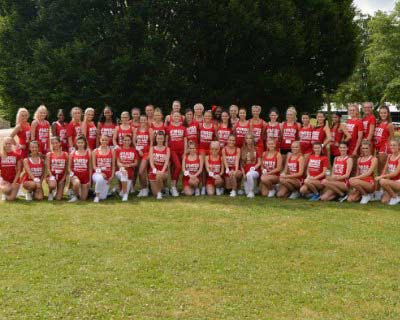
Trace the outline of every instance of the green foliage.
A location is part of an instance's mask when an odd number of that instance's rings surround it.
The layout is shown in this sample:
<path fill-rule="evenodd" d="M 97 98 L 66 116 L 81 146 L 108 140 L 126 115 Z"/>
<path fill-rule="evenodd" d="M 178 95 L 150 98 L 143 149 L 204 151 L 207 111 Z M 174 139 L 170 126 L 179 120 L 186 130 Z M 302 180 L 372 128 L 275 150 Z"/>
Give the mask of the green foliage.
<path fill-rule="evenodd" d="M 200 101 L 208 105 L 212 103 L 227 105 L 233 103 L 248 105 L 257 103 L 267 107 L 285 108 L 289 104 L 296 104 L 302 109 L 313 109 L 320 105 L 323 92 L 331 92 L 352 73 L 357 53 L 357 27 L 353 20 L 354 10 L 351 0 L 310 0 L 306 1 L 290 0 L 270 1 L 256 0 L 224 0 L 220 1 L 172 0 L 135 1 L 105 0 L 78 1 L 46 0 L 16 1 L 0 0 L 0 93 L 4 106 L 12 117 L 17 108 L 24 105 L 31 109 L 43 102 L 53 111 L 60 107 L 69 109 L 73 105 L 91 106 L 100 109 L 107 103 L 120 110 L 152 102 L 166 110 L 172 99 L 179 98 L 187 105 Z"/>

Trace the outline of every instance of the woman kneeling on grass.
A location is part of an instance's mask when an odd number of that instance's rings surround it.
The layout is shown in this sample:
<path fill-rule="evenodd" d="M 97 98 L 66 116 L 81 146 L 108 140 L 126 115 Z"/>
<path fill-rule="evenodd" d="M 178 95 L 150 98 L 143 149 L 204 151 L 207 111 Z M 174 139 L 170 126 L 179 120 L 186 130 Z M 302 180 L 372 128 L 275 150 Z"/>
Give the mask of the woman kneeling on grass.
<path fill-rule="evenodd" d="M 273 139 L 267 140 L 267 151 L 263 153 L 262 162 L 262 173 L 260 185 L 261 189 L 261 194 L 270 198 L 274 197 L 276 193 L 275 186 L 279 183 L 279 179 L 280 173 L 282 169 L 282 156 L 276 149 L 277 142 Z"/>
<path fill-rule="evenodd" d="M 184 174 L 182 181 L 184 194 L 191 197 L 194 193 L 196 196 L 200 196 L 199 185 L 200 182 L 199 177 L 202 174 L 204 161 L 202 156 L 199 156 L 197 152 L 196 145 L 194 142 L 189 142 L 188 147 L 189 153 L 184 157 L 182 165 L 182 169 Z"/>
<path fill-rule="evenodd" d="M 286 164 L 283 172 L 280 177 L 280 187 L 277 194 L 277 198 L 285 198 L 289 196 L 289 199 L 296 199 L 300 197 L 299 190 L 302 184 L 303 180 L 305 161 L 303 156 L 300 152 L 300 143 L 297 141 L 293 141 L 291 147 L 292 152 L 287 157 Z"/>
<path fill-rule="evenodd" d="M 94 171 L 92 178 L 95 185 L 95 195 L 94 202 L 96 203 L 107 198 L 107 196 L 110 184 L 115 174 L 115 158 L 114 151 L 108 146 L 109 142 L 108 136 L 104 135 L 100 139 L 100 145 L 92 154 L 92 164 Z"/>
<path fill-rule="evenodd" d="M 31 141 L 29 145 L 30 156 L 23 160 L 24 171 L 25 173 L 22 180 L 23 182 L 23 187 L 27 190 L 26 197 L 27 202 L 33 199 L 38 200 L 43 200 L 43 190 L 42 186 L 44 175 L 44 162 L 40 156 L 39 151 L 39 145 L 37 141 Z"/>
<path fill-rule="evenodd" d="M 350 186 L 352 189 L 347 200 L 350 202 L 355 202 L 360 201 L 361 204 L 367 204 L 372 198 L 372 193 L 374 192 L 375 188 L 374 172 L 378 165 L 378 161 L 376 157 L 372 156 L 371 151 L 371 143 L 367 140 L 362 140 L 361 147 L 361 155 L 357 162 L 357 171 L 355 177 L 350 178 Z"/>
<path fill-rule="evenodd" d="M 241 153 L 241 167 L 242 173 L 245 178 L 244 185 L 246 194 L 248 198 L 254 198 L 255 194 L 255 188 L 257 184 L 258 179 L 260 176 L 261 159 L 259 155 L 255 146 L 255 141 L 254 137 L 252 133 L 247 133 L 245 136 L 245 141 L 244 141 Z"/>
<path fill-rule="evenodd" d="M 225 189 L 231 190 L 230 195 L 232 197 L 236 197 L 237 193 L 238 186 L 240 186 L 241 179 L 242 177 L 242 173 L 239 169 L 240 157 L 240 149 L 236 145 L 236 137 L 232 134 L 228 137 L 227 144 L 223 149 L 222 154 L 224 166 L 226 168 L 225 173 Z"/>
<path fill-rule="evenodd" d="M 205 167 L 208 174 L 206 181 L 206 190 L 208 195 L 212 196 L 216 194 L 217 196 L 221 195 L 225 192 L 223 188 L 224 182 L 223 178 L 224 168 L 220 152 L 220 144 L 217 140 L 210 143 L 210 154 L 206 156 L 205 161 Z"/>
<path fill-rule="evenodd" d="M 400 203 L 400 195 L 399 197 L 400 189 L 400 145 L 399 141 L 391 140 L 390 145 L 390 149 L 392 154 L 388 156 L 386 164 L 382 172 L 385 173 L 375 178 L 377 182 L 378 180 L 384 192 L 382 199 L 382 203 L 387 203 L 390 205 L 395 205 Z"/>
<path fill-rule="evenodd" d="M 150 147 L 149 156 L 149 166 L 148 179 L 150 183 L 152 193 L 156 196 L 158 200 L 162 199 L 162 194 L 161 190 L 166 187 L 168 178 L 168 168 L 170 157 L 170 149 L 165 146 L 166 140 L 164 131 L 157 131 L 155 137 L 155 146 Z"/>
<path fill-rule="evenodd" d="M 13 139 L 9 137 L 4 140 L 3 151 L 0 157 L 0 190 L 2 193 L 2 200 L 12 201 L 16 199 L 20 185 L 19 179 L 22 167 L 21 162 L 21 154 L 13 150 Z"/>
<path fill-rule="evenodd" d="M 300 193 L 304 195 L 312 193 L 310 201 L 318 201 L 320 198 L 320 191 L 324 188 L 321 182 L 326 176 L 326 172 L 328 168 L 328 158 L 321 153 L 323 153 L 322 144 L 316 141 L 313 145 L 313 153 L 309 156 L 307 166 L 307 176 L 302 187 L 300 189 Z"/>
<path fill-rule="evenodd" d="M 68 155 L 66 151 L 62 151 L 61 141 L 59 137 L 51 137 L 51 143 L 52 151 L 46 154 L 46 161 L 47 177 L 46 181 L 48 185 L 49 192 L 48 197 L 48 201 L 52 201 L 55 196 L 56 200 L 62 200 L 67 175 Z"/>
<path fill-rule="evenodd" d="M 69 161 L 70 183 L 74 194 L 68 202 L 74 202 L 78 201 L 78 198 L 83 201 L 87 200 L 90 186 L 91 182 L 91 174 L 92 170 L 91 159 L 91 153 L 88 148 L 86 138 L 83 136 L 79 136 L 76 140 L 76 150 L 72 151 L 69 157 Z"/>
<path fill-rule="evenodd" d="M 329 201 L 333 200 L 338 196 L 341 203 L 347 199 L 347 194 L 349 190 L 349 180 L 353 166 L 353 159 L 347 155 L 348 150 L 348 146 L 346 142 L 341 142 L 338 147 L 339 155 L 334 158 L 332 170 L 332 175 L 327 177 L 321 182 L 324 187 L 324 191 L 320 199 L 323 201 Z"/>

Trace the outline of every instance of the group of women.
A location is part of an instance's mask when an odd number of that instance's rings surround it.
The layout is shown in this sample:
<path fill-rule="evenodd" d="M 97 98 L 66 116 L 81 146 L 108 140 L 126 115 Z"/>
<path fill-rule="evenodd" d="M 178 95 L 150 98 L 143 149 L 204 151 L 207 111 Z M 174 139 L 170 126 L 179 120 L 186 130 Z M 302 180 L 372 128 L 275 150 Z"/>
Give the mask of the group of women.
<path fill-rule="evenodd" d="M 181 179 L 183 195 L 221 195 L 228 191 L 231 198 L 244 193 L 249 199 L 259 193 L 263 196 L 294 199 L 304 195 L 313 201 L 328 201 L 333 200 L 366 203 L 373 199 L 394 205 L 400 202 L 400 142 L 394 139 L 394 130 L 388 107 L 382 106 L 378 109 L 379 118 L 375 119 L 372 102 L 362 104 L 363 118 L 359 117 L 359 106 L 355 104 L 348 105 L 348 120 L 342 124 L 340 113 L 333 114 L 331 126 L 327 123 L 324 112 L 317 112 L 315 125 L 311 124 L 310 114 L 303 113 L 298 123 L 295 107 L 288 107 L 283 123 L 278 121 L 279 115 L 276 110 L 269 111 L 269 122 L 260 118 L 261 106 L 251 106 L 251 118 L 247 117 L 247 110 L 233 105 L 227 111 L 217 106 L 205 111 L 203 104 L 196 104 L 193 109 L 182 111 L 180 101 L 173 101 L 171 113 L 164 117 L 161 110 L 151 105 L 146 106 L 144 115 L 138 107 L 121 113 L 118 122 L 116 115 L 110 107 L 105 107 L 96 125 L 94 108 L 87 108 L 84 112 L 78 107 L 71 108 L 71 121 L 67 123 L 63 111 L 59 110 L 56 121 L 50 125 L 47 119 L 48 113 L 44 105 L 39 106 L 30 125 L 28 110 L 21 108 L 17 113 L 16 126 L 9 137 L 4 140 L 0 163 L 0 189 L 4 200 L 15 200 L 21 187 L 25 188 L 27 201 L 44 199 L 43 184 L 48 184 L 48 200 L 62 200 L 66 186 L 71 201 L 86 200 L 92 192 L 95 203 L 105 199 L 109 196 L 112 180 L 117 179 L 116 189 L 123 201 L 127 201 L 129 193 L 133 192 L 138 178 L 140 187 L 137 197 L 148 197 L 150 191 L 159 200 L 165 195 L 179 196 L 178 188 Z"/>

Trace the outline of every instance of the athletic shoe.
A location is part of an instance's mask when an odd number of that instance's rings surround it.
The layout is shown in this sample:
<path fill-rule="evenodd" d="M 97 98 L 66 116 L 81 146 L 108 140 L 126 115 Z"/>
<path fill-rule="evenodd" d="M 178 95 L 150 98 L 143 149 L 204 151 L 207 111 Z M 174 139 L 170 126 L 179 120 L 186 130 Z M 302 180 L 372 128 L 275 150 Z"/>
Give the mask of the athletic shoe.
<path fill-rule="evenodd" d="M 4 194 L 1 195 L 1 200 L 4 201 L 6 201 L 6 195 Z"/>
<path fill-rule="evenodd" d="M 223 195 L 224 193 L 224 189 L 222 188 L 216 188 L 216 195 L 219 196 Z"/>
<path fill-rule="evenodd" d="M 25 197 L 26 201 L 32 201 L 32 193 L 28 191 L 27 193 L 26 191 Z"/>
<path fill-rule="evenodd" d="M 274 188 L 272 189 L 268 192 L 268 198 L 272 198 L 275 197 L 276 193 L 276 191 Z"/>
<path fill-rule="evenodd" d="M 170 192 L 169 193 L 169 188 L 165 188 L 164 190 L 164 194 L 162 195 L 166 196 L 169 196 Z"/>
<path fill-rule="evenodd" d="M 237 192 L 238 195 L 244 195 L 245 193 L 243 189 L 239 189 Z"/>
<path fill-rule="evenodd" d="M 381 201 L 381 200 L 383 196 L 383 192 L 381 191 L 375 191 L 373 194 L 372 199 L 369 201 Z"/>
<path fill-rule="evenodd" d="M 201 194 L 202 196 L 206 195 L 206 188 L 203 186 L 201 189 Z"/>
<path fill-rule="evenodd" d="M 149 190 L 150 189 L 146 188 L 144 189 L 143 190 L 143 195 L 141 196 L 145 197 L 148 197 L 149 195 Z"/>
<path fill-rule="evenodd" d="M 93 202 L 95 203 L 99 203 L 99 197 L 95 196 L 97 197 L 95 197 Z"/>
<path fill-rule="evenodd" d="M 163 199 L 162 198 L 162 194 L 163 193 L 159 192 L 158 191 L 156 199 L 159 200 Z"/>
<path fill-rule="evenodd" d="M 237 194 L 235 190 L 232 190 L 230 193 L 230 197 L 236 197 Z"/>
<path fill-rule="evenodd" d="M 21 185 L 18 191 L 17 196 L 18 197 L 26 197 L 26 194 L 23 190 L 22 186 Z M 28 191 L 27 193 L 29 193 Z"/>
<path fill-rule="evenodd" d="M 320 195 L 317 193 L 315 194 L 313 194 L 309 200 L 309 201 L 313 201 L 314 202 L 319 200 L 320 199 Z"/>
<path fill-rule="evenodd" d="M 339 197 L 338 201 L 342 203 L 343 202 L 346 200 L 347 200 L 348 196 L 348 194 L 343 195 L 345 196 Z"/>
<path fill-rule="evenodd" d="M 298 199 L 300 197 L 300 193 L 296 191 L 294 192 L 292 192 L 289 197 L 289 199 Z"/>
<path fill-rule="evenodd" d="M 396 204 L 400 203 L 400 196 L 396 196 L 398 197 L 391 198 L 388 204 L 391 205 L 398 205 Z"/>
<path fill-rule="evenodd" d="M 124 193 L 121 189 L 118 194 L 121 199 L 124 195 Z"/>
<path fill-rule="evenodd" d="M 200 196 L 200 192 L 199 188 L 195 188 L 195 196 Z"/>
<path fill-rule="evenodd" d="M 247 195 L 247 198 L 254 198 L 255 196 L 254 192 L 253 191 L 249 191 Z"/>
<path fill-rule="evenodd" d="M 50 192 L 48 195 L 48 201 L 53 201 L 54 200 L 54 196 L 53 192 Z"/>
<path fill-rule="evenodd" d="M 74 194 L 68 202 L 71 203 L 79 201 L 78 200 L 78 199 Z"/>
<path fill-rule="evenodd" d="M 179 195 L 178 191 L 177 191 L 176 187 L 172 187 L 171 190 L 171 195 L 174 197 L 178 197 Z"/>
<path fill-rule="evenodd" d="M 363 195 L 361 199 L 360 204 L 367 204 L 370 200 L 371 202 L 372 196 L 371 194 L 370 194 L 366 194 L 368 195 Z"/>
<path fill-rule="evenodd" d="M 123 203 L 124 202 L 128 201 L 128 193 L 124 193 L 122 199 Z"/>

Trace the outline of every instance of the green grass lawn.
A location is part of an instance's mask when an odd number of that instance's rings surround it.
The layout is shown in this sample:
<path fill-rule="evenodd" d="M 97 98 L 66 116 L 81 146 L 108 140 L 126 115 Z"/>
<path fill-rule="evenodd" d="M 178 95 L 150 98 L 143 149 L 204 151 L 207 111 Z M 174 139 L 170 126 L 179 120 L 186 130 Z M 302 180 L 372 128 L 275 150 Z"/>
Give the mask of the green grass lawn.
<path fill-rule="evenodd" d="M 400 207 L 389 207 L 374 203 L 366 206 L 332 203 L 326 204 L 303 201 L 282 201 L 257 198 L 253 201 L 240 196 L 233 200 L 228 197 L 210 199 L 203 197 L 156 200 L 134 200 L 124 204 L 114 199 L 100 204 L 30 203 L 0 204 L 0 242 L 1 246 L 0 275 L 0 318 L 9 319 L 256 319 L 400 319 Z"/>

